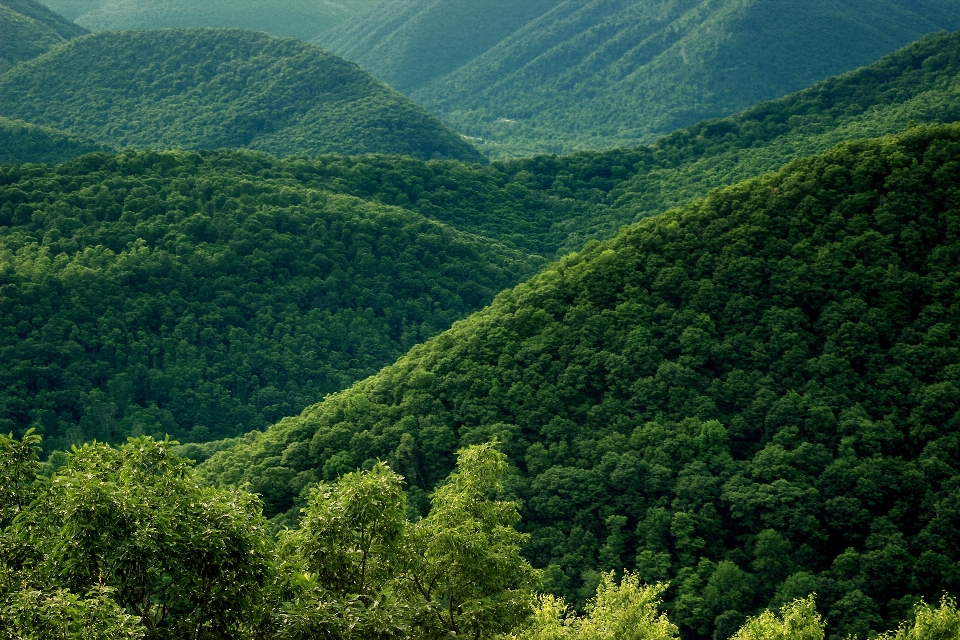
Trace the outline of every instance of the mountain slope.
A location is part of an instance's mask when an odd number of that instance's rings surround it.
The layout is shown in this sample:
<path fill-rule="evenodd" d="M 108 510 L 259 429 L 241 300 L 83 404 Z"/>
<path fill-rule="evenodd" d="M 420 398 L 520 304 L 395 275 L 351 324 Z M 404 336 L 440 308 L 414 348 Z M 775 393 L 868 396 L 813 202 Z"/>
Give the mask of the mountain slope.
<path fill-rule="evenodd" d="M 581 248 L 590 239 L 612 237 L 620 227 L 706 195 L 710 190 L 778 169 L 794 158 L 821 153 L 841 141 L 898 132 L 915 123 L 936 123 L 960 121 L 960 33 L 930 35 L 867 67 L 828 80 L 785 98 L 757 105 L 736 116 L 705 121 L 659 139 L 655 145 L 602 152 L 583 152 L 567 156 L 541 156 L 520 160 L 496 161 L 485 167 L 385 157 L 367 158 L 322 157 L 308 163 L 297 160 L 277 163 L 275 171 L 312 188 L 327 189 L 408 208 L 423 215 L 506 242 L 525 251 L 558 257 Z"/>
<path fill-rule="evenodd" d="M 48 447 L 61 449 L 86 440 L 122 441 L 129 435 L 168 433 L 186 442 L 228 437 L 265 426 L 377 370 L 411 347 L 489 302 L 495 293 L 529 276 L 546 261 L 399 208 L 308 188 L 273 175 L 271 158 L 253 152 L 225 151 L 200 154 L 183 152 L 125 152 L 118 155 L 92 154 L 61 165 L 0 165 L 0 411 L 0 431 L 22 433 L 31 425 L 44 434 Z"/>
<path fill-rule="evenodd" d="M 33 0 L 3 0 L 0 4 L 0 73 L 19 62 L 32 59 L 73 38 L 86 33 L 85 29 L 56 14 L 43 5 Z"/>
<path fill-rule="evenodd" d="M 239 30 L 189 29 L 127 32 L 103 32 L 76 39 L 49 56 L 22 65 L 0 78 L 0 113 L 38 124 L 60 128 L 117 146 L 206 148 L 245 147 L 282 155 L 330 152 L 353 154 L 376 152 L 477 160 L 482 158 L 475 149 L 429 114 L 362 71 L 359 67 L 307 43 Z"/>
<path fill-rule="evenodd" d="M 0 163 L 59 163 L 91 152 L 108 150 L 105 146 L 66 132 L 30 124 L 17 120 L 13 120 L 0 116 Z"/>
<path fill-rule="evenodd" d="M 239 28 L 263 31 L 275 36 L 292 37 L 308 40 L 380 1 L 378 0 L 231 0 L 207 0 L 199 3 L 186 0 L 102 0 L 73 11 L 83 11 L 75 16 L 77 23 L 94 31 L 196 27 Z M 49 4 L 55 8 L 63 4 L 56 0 L 50 0 Z"/>
<path fill-rule="evenodd" d="M 783 3 L 767 0 L 659 0 L 647 3 L 618 0 L 539 2 L 541 14 L 499 40 L 452 71 L 427 62 L 450 48 L 441 16 L 465 12 L 466 18 L 495 14 L 490 1 L 470 3 L 469 10 L 454 0 L 422 0 L 412 3 L 396 1 L 411 17 L 403 24 L 393 25 L 388 7 L 368 13 L 318 38 L 320 44 L 360 63 L 380 78 L 406 92 L 462 132 L 488 140 L 485 149 L 492 156 L 631 146 L 705 118 L 721 116 L 802 88 L 817 80 L 867 64 L 930 31 L 960 28 L 960 6 L 945 0 L 922 3 L 817 0 Z"/>
<path fill-rule="evenodd" d="M 509 489 L 524 502 L 523 525 L 533 535 L 527 554 L 546 571 L 545 587 L 580 601 L 596 584 L 599 569 L 635 568 L 646 581 L 671 580 L 665 606 L 688 638 L 709 638 L 716 628 L 735 629 L 746 614 L 813 592 L 838 638 L 896 624 L 919 595 L 929 599 L 960 587 L 957 496 L 960 388 L 960 303 L 960 126 L 952 125 L 845 144 L 820 157 L 794 162 L 782 171 L 734 186 L 671 213 L 639 223 L 558 263 L 367 380 L 217 454 L 200 467 L 208 479 L 225 484 L 251 483 L 275 513 L 295 507 L 298 493 L 308 480 L 331 478 L 381 457 L 405 476 L 415 505 L 450 470 L 457 447 L 498 437 L 515 468 Z"/>

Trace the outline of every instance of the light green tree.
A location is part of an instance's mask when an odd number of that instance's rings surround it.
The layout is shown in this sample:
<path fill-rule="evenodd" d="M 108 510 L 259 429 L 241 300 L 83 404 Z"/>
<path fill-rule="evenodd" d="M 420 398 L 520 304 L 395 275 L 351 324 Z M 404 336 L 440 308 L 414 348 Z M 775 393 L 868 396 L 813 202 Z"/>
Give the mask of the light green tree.
<path fill-rule="evenodd" d="M 512 640 L 670 640 L 678 638 L 678 630 L 659 609 L 661 596 L 667 588 L 666 584 L 643 585 L 636 574 L 625 572 L 620 585 L 616 583 L 614 572 L 605 573 L 595 595 L 587 604 L 585 616 L 576 616 L 566 605 L 562 598 L 546 595 L 538 598 L 538 606 L 529 623 L 519 631 L 508 637 Z"/>
<path fill-rule="evenodd" d="M 910 623 L 905 623 L 895 632 L 890 632 L 881 636 L 877 640 L 960 640 L 960 612 L 957 608 L 955 600 L 945 597 L 941 602 L 940 607 L 934 607 L 926 603 L 922 603 L 917 607 L 914 620 Z"/>
<path fill-rule="evenodd" d="M 316 489 L 302 515 L 299 529 L 281 532 L 278 553 L 281 608 L 278 613 L 278 635 L 285 639 L 330 638 L 386 638 L 407 636 L 412 615 L 410 603 L 396 595 L 397 577 L 404 565 L 405 501 L 401 477 L 379 462 L 368 472 L 348 473 L 333 484 L 322 484 Z"/>
<path fill-rule="evenodd" d="M 779 615 L 768 609 L 756 617 L 750 618 L 732 638 L 732 640 L 824 640 L 824 624 L 815 607 L 815 593 L 806 598 L 796 600 L 781 608 Z"/>
<path fill-rule="evenodd" d="M 242 638 L 252 634 L 263 583 L 271 571 L 271 545 L 258 498 L 248 493 L 202 487 L 194 477 L 189 461 L 173 453 L 174 442 L 141 437 L 118 448 L 96 443 L 73 449 L 65 465 L 48 481 L 41 482 L 33 504 L 23 510 L 4 534 L 18 554 L 6 561 L 12 580 L 37 596 L 12 595 L 11 607 L 32 602 L 47 612 L 52 607 L 77 612 L 77 620 L 84 620 L 85 610 L 103 613 L 102 603 L 109 599 L 126 615 L 138 618 L 147 639 L 186 638 Z M 95 597 L 78 598 L 94 589 Z"/>
<path fill-rule="evenodd" d="M 427 638 L 458 636 L 481 638 L 508 631 L 526 619 L 533 610 L 534 590 L 540 576 L 519 553 L 528 536 L 517 531 L 513 526 L 520 519 L 517 502 L 495 500 L 495 494 L 502 489 L 502 479 L 508 468 L 506 456 L 496 448 L 495 442 L 467 447 L 458 452 L 457 468 L 431 497 L 431 510 L 428 516 L 410 527 L 410 558 L 405 577 L 409 586 L 419 599 L 419 613 L 415 623 L 418 633 Z"/>

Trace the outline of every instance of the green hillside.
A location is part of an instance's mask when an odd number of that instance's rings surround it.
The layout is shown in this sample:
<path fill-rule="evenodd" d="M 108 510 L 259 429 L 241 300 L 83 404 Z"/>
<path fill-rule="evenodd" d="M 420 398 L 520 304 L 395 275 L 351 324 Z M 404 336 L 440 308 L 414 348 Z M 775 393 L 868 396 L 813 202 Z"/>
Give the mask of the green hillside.
<path fill-rule="evenodd" d="M 3 0 L 0 4 L 0 74 L 18 62 L 37 57 L 72 38 L 84 34 L 86 30 L 56 14 L 43 5 L 33 0 Z"/>
<path fill-rule="evenodd" d="M 462 228 L 508 242 L 525 251 L 556 257 L 580 249 L 588 239 L 612 237 L 621 226 L 706 195 L 710 190 L 778 169 L 794 158 L 823 152 L 841 141 L 902 131 L 911 124 L 960 121 L 960 33 L 930 35 L 864 68 L 814 85 L 810 88 L 778 100 L 758 105 L 736 116 L 705 121 L 659 139 L 655 145 L 609 151 L 492 162 L 488 167 L 450 162 L 427 162 L 391 157 L 346 158 L 327 156 L 308 163 L 298 160 L 278 163 L 274 170 L 313 188 L 328 189 L 403 207 Z"/>
<path fill-rule="evenodd" d="M 282 155 L 332 152 L 345 154 L 380 153 L 407 154 L 422 158 L 445 157 L 476 161 L 482 158 L 476 150 L 438 120 L 350 63 L 314 46 L 291 39 L 279 39 L 260 33 L 236 30 L 185 29 L 173 30 L 98 33 L 77 39 L 48 56 L 21 65 L 0 78 L 0 113 L 36 124 L 55 127 L 117 146 L 176 148 L 245 147 Z"/>
<path fill-rule="evenodd" d="M 118 155 L 92 154 L 62 165 L 0 165 L 0 376 L 0 433 L 23 432 L 33 425 L 51 447 L 63 449 L 86 440 L 121 441 L 131 434 L 171 435 L 187 442 L 224 438 L 266 426 L 363 377 L 369 376 L 413 346 L 488 303 L 497 292 L 531 275 L 545 261 L 402 209 L 312 189 L 273 176 L 270 158 L 255 153 L 228 151 L 215 153 L 127 152 Z"/>
<path fill-rule="evenodd" d="M 392 86 L 408 93 L 465 65 L 529 23 L 560 4 L 563 0 L 528 0 L 521 2 L 506 0 L 483 0 L 479 2 L 466 2 L 462 0 L 426 0 L 406 1 L 388 0 L 349 21 L 336 30 L 318 36 L 317 43 L 356 61 Z"/>
<path fill-rule="evenodd" d="M 835 637 L 894 627 L 921 595 L 931 601 L 960 587 L 957 492 L 960 309 L 956 297 L 960 275 L 960 125 L 914 129 L 892 138 L 856 141 L 627 228 L 610 242 L 592 244 L 496 299 L 493 304 L 403 357 L 376 375 L 222 451 L 200 466 L 205 478 L 223 485 L 249 485 L 265 499 L 270 516 L 298 508 L 301 487 L 386 459 L 405 479 L 414 506 L 450 471 L 456 448 L 497 438 L 513 464 L 508 490 L 522 503 L 523 530 L 532 535 L 526 554 L 545 571 L 544 587 L 582 604 L 606 569 L 634 568 L 645 581 L 671 580 L 664 605 L 686 638 L 709 638 L 715 630 L 735 630 L 749 613 L 814 592 Z"/>
<path fill-rule="evenodd" d="M 29 124 L 22 121 L 0 117 L 0 164 L 9 163 L 59 163 L 91 152 L 107 150 L 104 146 L 87 139 L 54 129 Z"/>
<path fill-rule="evenodd" d="M 78 23 L 92 31 L 197 27 L 253 29 L 284 37 L 294 37 L 307 40 L 376 4 L 381 0 L 206 0 L 202 2 L 191 2 L 187 0 L 85 0 L 48 0 L 47 4 L 67 15 L 71 15 Z"/>
<path fill-rule="evenodd" d="M 408 94 L 463 133 L 486 140 L 483 150 L 492 157 L 632 146 L 706 118 L 722 116 L 802 88 L 818 80 L 865 65 L 931 31 L 960 28 L 960 7 L 948 0 L 926 2 L 807 0 L 785 4 L 758 0 L 663 0 L 641 3 L 625 0 L 557 1 L 522 3 L 524 12 L 504 10 L 499 0 L 466 3 L 455 0 L 397 1 L 358 17 L 317 38 L 321 45 L 359 63 L 378 77 Z M 505 16 L 490 28 L 483 22 L 490 15 Z M 468 25 L 463 32 L 453 31 L 452 23 Z"/>

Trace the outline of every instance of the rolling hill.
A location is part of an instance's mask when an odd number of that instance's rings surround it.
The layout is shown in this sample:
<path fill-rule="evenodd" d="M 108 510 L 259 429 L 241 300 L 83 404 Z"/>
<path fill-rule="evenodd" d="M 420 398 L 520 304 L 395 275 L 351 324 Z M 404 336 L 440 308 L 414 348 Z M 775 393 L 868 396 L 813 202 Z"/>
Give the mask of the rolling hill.
<path fill-rule="evenodd" d="M 22 433 L 33 425 L 51 447 L 64 449 L 82 441 L 121 442 L 131 435 L 168 433 L 186 442 L 238 436 L 253 427 L 264 427 L 378 370 L 413 346 L 488 303 L 496 293 L 534 273 L 545 260 L 397 207 L 305 187 L 274 173 L 275 160 L 255 152 L 126 152 L 117 155 L 94 153 L 60 165 L 0 165 L 0 405 L 0 431 Z"/>
<path fill-rule="evenodd" d="M 474 161 L 483 159 L 473 147 L 431 115 L 352 64 L 313 45 L 242 30 L 188 29 L 98 33 L 75 39 L 48 56 L 22 64 L 0 78 L 0 114 L 64 130 L 116 146 L 163 148 L 201 148 L 244 147 L 281 155 L 331 153 L 349 154 L 378 153 L 407 154 L 425 159 L 443 157 Z"/>
<path fill-rule="evenodd" d="M 0 73 L 19 62 L 32 59 L 73 38 L 86 33 L 85 29 L 60 16 L 34 0 L 3 0 L 0 4 Z"/>
<path fill-rule="evenodd" d="M 109 150 L 107 147 L 87 139 L 54 129 L 33 125 L 17 120 L 13 120 L 0 116 L 0 164 L 9 163 L 59 163 L 92 152 Z"/>
<path fill-rule="evenodd" d="M 380 2 L 376 0 L 208 0 L 202 2 L 192 2 L 185 0 L 47 0 L 46 4 L 75 20 L 79 24 L 93 31 L 198 27 L 252 29 L 283 37 L 294 37 L 307 40 Z"/>
<path fill-rule="evenodd" d="M 484 152 L 493 157 L 632 146 L 706 118 L 727 115 L 758 102 L 799 90 L 818 80 L 865 65 L 931 31 L 960 28 L 960 6 L 945 0 L 920 3 L 805 0 L 786 4 L 765 0 L 660 0 L 643 4 L 625 0 L 544 0 L 513 9 L 498 0 L 466 3 L 458 0 L 397 0 L 353 19 L 316 39 L 321 45 L 363 65 L 376 76 L 408 94 L 463 133 L 485 139 Z"/>
<path fill-rule="evenodd" d="M 281 523 L 292 521 L 310 484 L 385 460 L 406 478 L 410 502 L 425 509 L 427 493 L 450 471 L 457 448 L 497 438 L 514 466 L 507 493 L 523 503 L 523 529 L 532 535 L 526 554 L 544 573 L 544 588 L 582 604 L 606 570 L 635 569 L 645 581 L 670 580 L 664 606 L 687 638 L 728 637 L 750 613 L 813 593 L 836 638 L 892 628 L 922 596 L 930 601 L 960 586 L 957 497 L 960 370 L 958 289 L 960 270 L 960 125 L 914 128 L 898 136 L 852 142 L 624 229 L 613 239 L 566 258 L 368 379 L 216 454 L 199 468 L 208 480 L 225 485 L 251 484 Z"/>
<path fill-rule="evenodd" d="M 495 161 L 484 167 L 453 162 L 427 162 L 389 157 L 363 158 L 322 157 L 308 164 L 298 160 L 278 163 L 275 170 L 311 188 L 326 189 L 407 208 L 421 214 L 508 243 L 527 252 L 556 257 L 581 249 L 587 240 L 611 238 L 620 227 L 706 195 L 711 190 L 777 169 L 795 158 L 821 153 L 841 141 L 900 132 L 913 123 L 943 123 L 960 121 L 960 33 L 930 35 L 868 66 L 827 80 L 787 97 L 755 106 L 735 116 L 704 121 L 661 138 L 653 145 L 602 152 L 584 152 L 561 157 L 544 155 L 521 160 Z"/>

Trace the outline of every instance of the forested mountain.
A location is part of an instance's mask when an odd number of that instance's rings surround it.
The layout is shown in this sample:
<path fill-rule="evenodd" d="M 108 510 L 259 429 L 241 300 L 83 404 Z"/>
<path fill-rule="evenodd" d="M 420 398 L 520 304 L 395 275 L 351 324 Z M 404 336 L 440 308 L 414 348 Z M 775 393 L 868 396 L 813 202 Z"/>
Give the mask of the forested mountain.
<path fill-rule="evenodd" d="M 326 33 L 316 42 L 359 63 L 378 77 L 408 94 L 463 133 L 486 139 L 485 152 L 494 157 L 636 145 L 704 118 L 721 116 L 807 86 L 816 81 L 867 64 L 930 31 L 960 28 L 960 7 L 948 0 L 914 3 L 894 0 L 849 2 L 804 0 L 786 3 L 769 0 L 661 0 L 639 3 L 629 0 L 543 0 L 521 3 L 449 0 L 393 0 Z"/>
<path fill-rule="evenodd" d="M 132 432 L 169 433 L 188 441 L 227 437 L 269 424 L 374 371 L 411 346 L 485 303 L 500 288 L 516 282 L 551 257 L 580 248 L 587 238 L 611 236 L 618 226 L 705 194 L 709 189 L 780 167 L 794 154 L 813 153 L 839 139 L 882 133 L 917 122 L 956 119 L 960 34 L 932 36 L 865 69 L 729 119 L 709 121 L 659 140 L 657 147 L 477 165 L 389 156 L 294 158 L 280 160 L 249 153 L 205 154 L 196 171 L 215 186 L 204 197 L 189 195 L 186 205 L 170 195 L 195 156 L 162 156 L 175 167 L 156 184 L 138 176 L 122 189 L 111 186 L 134 160 L 83 160 L 59 169 L 8 170 L 0 226 L 3 246 L 12 252 L 36 242 L 21 258 L 30 261 L 45 250 L 52 261 L 64 241 L 71 265 L 101 244 L 117 255 L 99 266 L 85 262 L 98 300 L 111 309 L 129 309 L 132 315 L 81 332 L 82 353 L 62 353 L 55 340 L 42 337 L 66 321 L 80 327 L 109 312 L 82 313 L 84 293 L 62 307 L 45 302 L 68 293 L 44 293 L 21 307 L 0 309 L 5 326 L 13 327 L 29 316 L 29 324 L 8 335 L 6 361 L 18 362 L 3 385 L 3 431 L 42 424 L 49 446 L 63 446 L 83 436 L 114 440 Z M 117 264 L 139 237 L 159 243 L 148 223 L 172 217 L 170 234 L 184 234 L 184 252 L 212 239 L 193 229 L 228 224 L 215 242 L 234 243 L 229 204 L 242 195 L 245 182 L 256 185 L 255 192 L 335 193 L 367 201 L 343 200 L 359 211 L 383 212 L 425 225 L 431 220 L 497 244 L 495 259 L 482 252 L 470 258 L 495 271 L 462 272 L 447 282 L 427 256 L 436 246 L 418 244 L 409 260 L 421 284 L 396 285 L 390 253 L 369 274 L 358 266 L 349 241 L 317 240 L 341 271 L 319 294 L 298 294 L 299 280 L 274 292 L 258 288 L 263 278 L 237 274 L 237 285 L 216 267 L 194 269 L 175 300 L 169 287 L 182 265 L 179 250 L 163 244 L 172 272 L 142 289 L 115 288 L 123 271 Z M 179 330 L 179 321 L 158 325 L 139 335 L 151 295 L 178 314 L 191 314 L 197 327 L 185 333 L 190 352 L 177 351 L 178 365 L 143 358 Z M 48 154 L 79 152 L 89 142 L 21 123 L 7 123 L 0 135 L 15 134 L 3 150 Z M 144 220 L 48 223 L 45 212 L 86 208 L 94 190 L 112 208 L 137 210 Z M 190 298 L 208 287 L 252 287 L 251 298 L 294 332 L 293 338 L 265 323 L 239 293 L 236 310 L 223 318 L 215 296 Z M 294 244 L 290 259 L 279 248 L 262 267 L 272 283 L 285 260 L 312 262 L 303 244 Z M 397 223 L 382 241 L 406 257 L 399 245 L 422 234 L 413 222 Z M 275 237 L 276 215 L 261 220 L 244 218 L 246 233 Z M 237 326 L 249 334 L 244 349 L 222 352 L 223 336 Z M 57 291 L 66 266 L 53 264 L 51 278 L 38 291 Z M 331 313 L 316 335 L 299 329 L 313 315 Z M 249 389 L 230 386 L 237 371 L 256 376 Z M 207 221 L 183 215 L 203 211 L 211 199 L 219 209 Z M 6 272 L 12 291 L 24 291 L 25 276 Z M 225 269 L 247 255 L 242 248 L 228 249 Z M 58 396 L 37 391 L 56 384 L 66 390 Z M 248 348 L 260 353 L 248 371 Z M 402 301 L 427 296 L 412 307 Z M 468 293 L 482 278 L 480 292 Z M 362 284 L 368 276 L 380 284 Z"/>
<path fill-rule="evenodd" d="M 379 369 L 413 346 L 490 301 L 494 294 L 532 274 L 545 261 L 402 209 L 303 187 L 290 180 L 272 179 L 271 161 L 258 153 L 225 151 L 220 153 L 150 152 L 88 155 L 57 167 L 38 165 L 0 165 L 0 420 L 0 433 L 23 432 L 32 425 L 54 449 L 89 440 L 120 441 L 133 434 L 171 435 L 185 441 L 230 437 L 272 423 Z"/>
<path fill-rule="evenodd" d="M 610 151 L 493 162 L 488 167 L 387 157 L 347 158 L 327 156 L 312 162 L 280 162 L 274 169 L 306 185 L 395 204 L 472 231 L 501 239 L 527 251 L 555 257 L 580 249 L 589 238 L 610 238 L 619 227 L 705 195 L 712 189 L 780 168 L 794 158 L 823 152 L 840 141 L 895 133 L 915 123 L 953 122 L 960 118 L 960 33 L 930 35 L 863 69 L 830 79 L 779 100 L 760 104 L 736 116 L 705 121 L 659 139 L 655 145 Z"/>
<path fill-rule="evenodd" d="M 269 514 L 286 523 L 301 503 L 300 489 L 383 459 L 404 476 L 411 505 L 425 507 L 425 495 L 451 470 L 455 449 L 496 437 L 514 467 L 506 486 L 522 503 L 523 529 L 532 536 L 526 552 L 534 565 L 545 569 L 544 588 L 582 603 L 600 580 L 598 570 L 634 569 L 644 581 L 670 580 L 664 606 L 686 638 L 728 637 L 749 613 L 814 592 L 834 637 L 894 627 L 921 595 L 929 600 L 960 587 L 957 496 L 960 310 L 956 297 L 960 275 L 960 125 L 913 128 L 899 136 L 852 142 L 625 229 L 614 239 L 568 257 L 368 379 L 215 455 L 199 468 L 212 483 L 249 486 L 264 497 Z"/>
<path fill-rule="evenodd" d="M 375 0 L 205 0 L 199 3 L 186 0 L 46 0 L 47 5 L 74 19 L 77 23 L 94 31 L 193 27 L 240 28 L 263 31 L 275 36 L 294 37 L 307 40 L 380 2 Z"/>
<path fill-rule="evenodd" d="M 56 46 L 85 33 L 86 30 L 50 10 L 45 6 L 34 0 L 3 0 L 0 4 L 0 73 L 16 63 L 36 57 Z"/>
<path fill-rule="evenodd" d="M 51 128 L 34 125 L 0 116 L 0 163 L 59 163 L 92 152 L 109 150 L 105 146 L 84 138 Z"/>
<path fill-rule="evenodd" d="M 0 114 L 37 124 L 63 129 L 116 146 L 175 148 L 245 147 L 281 154 L 334 152 L 348 154 L 381 152 L 412 155 L 421 158 L 448 157 L 474 161 L 483 158 L 473 147 L 435 118 L 354 65 L 313 45 L 254 32 L 235 30 L 188 29 L 98 33 L 75 39 L 48 56 L 21 64 L 0 78 Z"/>

